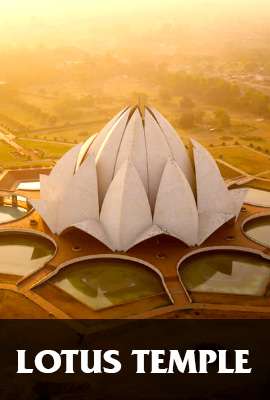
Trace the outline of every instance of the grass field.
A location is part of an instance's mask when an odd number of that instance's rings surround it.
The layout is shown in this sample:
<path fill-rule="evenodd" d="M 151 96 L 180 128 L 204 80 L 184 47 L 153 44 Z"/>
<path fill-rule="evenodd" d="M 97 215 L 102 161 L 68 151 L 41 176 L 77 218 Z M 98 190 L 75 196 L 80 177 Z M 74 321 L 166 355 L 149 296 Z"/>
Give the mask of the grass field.
<path fill-rule="evenodd" d="M 0 168 L 5 169 L 13 168 L 30 167 L 51 166 L 52 162 L 45 161 L 41 160 L 28 160 L 23 157 L 18 155 L 13 148 L 4 142 L 0 140 Z"/>
<path fill-rule="evenodd" d="M 270 179 L 270 171 L 266 172 L 265 172 L 259 175 L 260 178 L 265 178 Z"/>
<path fill-rule="evenodd" d="M 16 158 L 15 157 L 12 153 L 14 152 L 14 149 L 3 141 L 0 141 L 0 162 L 1 166 L 6 163 L 9 162 L 16 162 Z"/>
<path fill-rule="evenodd" d="M 238 172 L 224 164 L 218 161 L 217 162 L 218 166 L 222 175 L 225 179 L 233 179 L 241 176 Z"/>
<path fill-rule="evenodd" d="M 52 143 L 35 140 L 18 139 L 17 142 L 19 144 L 23 147 L 27 149 L 41 151 L 43 154 L 43 158 L 47 159 L 54 158 L 58 158 L 60 157 L 73 146 L 70 144 Z"/>
<path fill-rule="evenodd" d="M 268 191 L 270 191 L 270 182 L 266 181 L 258 180 L 256 179 L 250 182 L 246 185 L 243 186 L 246 187 L 257 189 Z"/>
<path fill-rule="evenodd" d="M 27 168 L 33 168 L 48 167 L 52 167 L 53 163 L 53 161 L 51 160 L 29 160 L 31 161 L 21 160 L 14 160 L 11 162 L 6 162 L 3 167 L 2 165 L 0 166 L 5 168 L 6 169 Z"/>
<path fill-rule="evenodd" d="M 270 169 L 270 157 L 262 153 L 240 146 L 230 146 L 226 147 L 217 147 L 209 148 L 210 151 L 215 158 L 220 158 L 226 162 L 245 172 L 249 174 L 257 174 L 261 172 L 266 171 Z"/>
<path fill-rule="evenodd" d="M 16 136 L 20 139 L 32 140 L 30 139 L 44 140 L 57 141 L 61 142 L 65 141 L 68 143 L 78 143 L 84 140 L 93 134 L 97 133 L 108 121 L 106 120 L 95 121 L 73 127 L 67 126 L 64 128 L 60 128 L 54 127 L 56 128 L 45 129 L 29 132 L 21 132 Z"/>
<path fill-rule="evenodd" d="M 2 141 L 0 141 L 0 168 L 20 167 L 22 165 L 26 163 L 26 159 L 15 152 L 15 149 L 6 143 Z"/>
<path fill-rule="evenodd" d="M 40 121 L 32 115 L 30 115 L 24 110 L 23 110 L 18 106 L 11 103 L 4 103 L 6 104 L 1 104 L 1 113 L 7 117 L 19 122 L 20 124 L 34 128 L 34 127 L 38 127 L 42 125 Z"/>

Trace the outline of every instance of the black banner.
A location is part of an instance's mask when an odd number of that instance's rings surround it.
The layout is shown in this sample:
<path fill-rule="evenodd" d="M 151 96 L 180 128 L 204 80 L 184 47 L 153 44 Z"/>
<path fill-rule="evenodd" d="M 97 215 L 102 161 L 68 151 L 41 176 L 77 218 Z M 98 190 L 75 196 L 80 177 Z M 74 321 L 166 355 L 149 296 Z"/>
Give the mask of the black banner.
<path fill-rule="evenodd" d="M 263 398 L 270 388 L 270 320 L 120 320 L 72 321 L 0 320 L 0 399 L 42 400 L 47 399 L 176 399 L 216 399 Z M 82 369 L 82 358 L 85 363 L 87 357 L 89 372 L 95 366 L 95 371 L 85 373 Z M 183 360 L 188 353 L 190 357 L 186 365 L 173 362 L 172 358 L 177 356 L 176 361 Z M 140 355 L 142 363 L 138 371 L 138 357 L 137 350 L 145 350 L 144 355 Z M 238 355 L 243 362 L 238 372 L 236 359 Z M 65 350 L 75 350 L 70 356 L 68 365 Z M 204 360 L 208 361 L 206 374 L 204 371 Z M 179 370 L 179 364 L 184 368 Z M 43 371 L 38 369 L 43 365 Z M 114 352 L 105 354 L 110 350 Z"/>

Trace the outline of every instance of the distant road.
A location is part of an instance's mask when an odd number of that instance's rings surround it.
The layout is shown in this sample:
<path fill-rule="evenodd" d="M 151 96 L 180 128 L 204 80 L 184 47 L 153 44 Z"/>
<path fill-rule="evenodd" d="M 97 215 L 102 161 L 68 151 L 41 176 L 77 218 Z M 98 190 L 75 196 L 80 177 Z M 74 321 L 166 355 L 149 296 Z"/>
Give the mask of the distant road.
<path fill-rule="evenodd" d="M 219 158 L 217 158 L 217 160 L 219 163 L 224 165 L 228 167 L 238 173 L 239 173 L 239 176 L 251 176 L 248 173 L 242 170 L 227 162 Z"/>
<path fill-rule="evenodd" d="M 4 133 L 0 131 L 0 140 L 4 141 L 6 143 L 11 146 L 18 152 L 22 154 L 25 154 L 25 152 L 24 148 L 15 142 L 11 137 Z"/>
<path fill-rule="evenodd" d="M 71 128 L 78 128 L 88 126 L 92 124 L 99 123 L 103 123 L 104 125 L 107 121 L 106 117 L 105 119 L 104 117 L 103 119 L 87 121 L 82 122 L 78 123 L 65 125 L 59 126 L 49 127 L 37 129 L 29 130 L 28 133 L 34 134 L 50 132 L 56 132 L 70 129 Z"/>
<path fill-rule="evenodd" d="M 242 147 L 252 151 L 261 155 L 263 155 L 268 158 L 270 157 L 269 154 L 267 154 L 261 151 L 250 147 L 245 145 L 242 145 Z"/>
<path fill-rule="evenodd" d="M 23 148 L 23 147 L 14 141 L 11 134 L 10 133 L 6 133 L 2 131 L 0 131 L 0 139 L 12 147 L 20 154 L 26 156 L 30 156 L 31 159 L 34 160 L 38 159 L 38 157 L 32 150 Z"/>
<path fill-rule="evenodd" d="M 60 141 L 52 140 L 42 139 L 27 137 L 23 137 L 22 136 L 18 137 L 19 140 L 23 140 L 35 142 L 41 143 L 45 143 L 58 144 L 69 146 L 72 146 L 77 143 Z M 82 140 L 83 141 L 84 141 L 83 137 Z"/>

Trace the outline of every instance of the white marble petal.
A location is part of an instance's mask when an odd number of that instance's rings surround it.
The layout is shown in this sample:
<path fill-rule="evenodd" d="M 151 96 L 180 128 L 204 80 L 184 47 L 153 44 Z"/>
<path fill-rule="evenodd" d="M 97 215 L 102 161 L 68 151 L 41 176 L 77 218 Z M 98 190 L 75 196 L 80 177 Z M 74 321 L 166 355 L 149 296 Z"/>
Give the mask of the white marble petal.
<path fill-rule="evenodd" d="M 49 176 L 52 183 L 53 182 L 56 186 L 58 185 L 61 190 L 64 190 L 70 179 L 74 173 L 75 168 L 78 156 L 81 148 L 81 144 L 78 144 L 72 148 L 66 153 L 64 155 L 56 164 L 52 170 Z"/>
<path fill-rule="evenodd" d="M 72 178 L 68 187 L 61 198 L 58 203 L 57 224 L 57 231 L 59 234 L 68 227 L 82 221 L 90 219 L 99 219 L 99 209 L 97 185 L 97 180 L 95 164 L 93 155 L 88 155 L 87 159 L 83 163 Z"/>
<path fill-rule="evenodd" d="M 155 205 L 156 197 L 164 167 L 168 159 L 171 158 L 171 152 L 166 139 L 160 127 L 148 110 L 145 110 L 145 128 L 146 148 L 148 164 L 149 194 L 149 199 L 150 205 L 153 211 Z"/>
<path fill-rule="evenodd" d="M 144 241 L 162 234 L 164 233 L 160 227 L 156 225 L 151 225 L 150 227 L 145 230 L 142 234 L 138 235 L 132 246 L 133 247 L 138 244 Z"/>
<path fill-rule="evenodd" d="M 32 205 L 46 223 L 51 231 L 56 234 L 57 228 L 57 212 L 58 208 L 57 207 L 57 202 L 47 201 L 42 199 L 40 200 L 36 200 L 30 199 L 32 200 L 29 200 Z"/>
<path fill-rule="evenodd" d="M 136 109 L 130 119 L 126 128 L 121 144 L 117 158 L 114 174 L 114 176 L 126 160 L 130 160 L 136 168 L 145 187 L 147 194 L 148 192 L 148 180 L 147 159 L 144 130 L 141 115 L 138 109 Z"/>
<path fill-rule="evenodd" d="M 117 124 L 121 116 L 125 113 L 129 114 L 130 108 L 128 107 L 126 107 L 123 109 L 106 124 L 101 130 L 98 134 L 95 140 L 91 146 L 91 150 L 96 156 L 98 152 L 100 148 L 100 147 L 106 138 L 106 137 L 110 132 L 113 127 Z"/>
<path fill-rule="evenodd" d="M 97 136 L 95 133 L 94 135 L 90 136 L 82 145 L 81 147 L 76 161 L 75 170 L 74 172 L 78 172 L 77 171 L 84 160 L 85 159 L 90 148 L 90 147 L 94 141 Z"/>
<path fill-rule="evenodd" d="M 56 193 L 55 192 L 51 193 L 50 189 L 51 185 L 50 183 L 50 179 L 48 175 L 40 174 L 40 198 L 42 199 L 46 199 L 52 201 L 55 196 Z"/>
<path fill-rule="evenodd" d="M 233 189 L 229 191 L 229 192 L 232 197 L 233 201 L 235 205 L 235 215 L 236 219 L 237 219 L 239 215 L 243 204 L 247 195 L 248 189 L 243 188 L 241 189 Z"/>
<path fill-rule="evenodd" d="M 110 241 L 103 228 L 99 220 L 89 219 L 88 220 L 82 221 L 74 224 L 73 226 L 77 228 L 94 237 L 101 242 L 106 246 L 113 251 L 115 251 L 115 249 L 113 245 Z"/>
<path fill-rule="evenodd" d="M 178 134 L 171 124 L 153 107 L 149 107 L 161 128 L 166 138 L 172 154 L 173 158 L 179 166 L 185 175 L 192 188 L 193 188 L 195 184 L 195 180 L 193 167 L 189 155 L 185 146 Z"/>
<path fill-rule="evenodd" d="M 236 208 L 234 201 L 221 175 L 218 167 L 214 159 L 204 147 L 194 140 L 192 140 L 196 175 L 197 199 L 197 205 L 199 216 L 199 233 L 198 244 L 202 243 L 205 240 L 217 229 L 226 222 L 235 216 Z"/>
<path fill-rule="evenodd" d="M 101 205 L 102 203 L 108 188 L 113 178 L 114 172 L 115 167 L 120 146 L 122 141 L 126 126 L 129 114 L 128 112 L 124 112 L 117 121 L 108 133 L 106 137 L 100 147 L 96 156 L 96 164 L 98 180 L 99 200 Z"/>
<path fill-rule="evenodd" d="M 166 165 L 164 170 L 162 176 L 157 196 L 153 221 L 156 225 L 160 226 L 163 231 L 168 234 L 178 238 L 189 246 L 193 246 L 197 243 L 198 237 L 198 212 L 194 196 L 189 183 L 175 160 L 169 160 Z"/>
<path fill-rule="evenodd" d="M 49 176 L 45 175 L 40 175 L 40 199 L 46 201 L 47 205 L 46 207 L 49 211 L 50 206 L 49 205 L 51 202 L 56 204 L 63 194 L 63 193 L 69 186 L 70 181 L 72 178 L 78 154 L 80 150 L 81 145 L 77 145 L 67 152 L 56 164 L 52 170 Z M 55 227 L 56 222 L 52 225 Z M 50 226 L 51 224 L 51 216 L 50 218 Z M 51 211 L 52 215 L 55 212 Z"/>
<path fill-rule="evenodd" d="M 199 228 L 198 243 L 196 244 L 200 245 L 212 234 L 223 225 L 227 222 L 236 217 L 234 213 L 219 212 L 217 213 L 209 212 L 205 212 L 200 214 L 199 215 Z"/>
<path fill-rule="evenodd" d="M 142 182 L 136 169 L 130 162 L 126 161 L 117 173 L 110 186 L 105 197 L 101 211 L 100 220 L 109 239 L 115 249 L 125 251 L 132 247 L 137 238 L 141 234 L 152 225 L 152 219 L 151 212 L 146 192 Z"/>
<path fill-rule="evenodd" d="M 59 160 L 49 176 L 40 175 L 40 200 L 31 202 L 54 233 L 60 233 L 72 225 L 86 232 L 101 241 L 112 250 L 127 250 L 134 245 L 164 232 L 181 240 L 188 245 L 200 244 L 222 225 L 239 214 L 245 195 L 243 190 L 228 190 L 214 159 L 203 146 L 193 140 L 195 175 L 192 162 L 182 142 L 173 128 L 158 111 L 146 107 L 143 120 L 138 108 L 133 109 L 127 108 L 121 111 L 106 125 L 96 137 L 92 136 L 82 145 L 78 145 L 69 151 Z M 196 178 L 196 201 L 193 192 L 194 178 Z M 99 206 L 101 211 L 99 220 Z"/>

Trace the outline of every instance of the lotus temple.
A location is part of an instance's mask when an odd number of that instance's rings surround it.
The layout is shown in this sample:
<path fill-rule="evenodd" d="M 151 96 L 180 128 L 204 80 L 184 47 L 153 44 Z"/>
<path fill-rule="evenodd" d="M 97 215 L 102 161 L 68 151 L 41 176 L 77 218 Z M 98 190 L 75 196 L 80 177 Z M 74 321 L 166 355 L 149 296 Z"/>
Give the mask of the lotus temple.
<path fill-rule="evenodd" d="M 239 187 L 223 179 L 215 160 L 203 145 L 192 139 L 186 148 L 179 135 L 166 119 L 154 108 L 146 107 L 142 110 L 137 106 L 124 108 L 97 134 L 68 151 L 52 169 L 34 169 L 5 171 L 0 180 L 0 311 L 3 318 L 108 319 L 115 318 L 270 318 L 270 193 Z"/>

